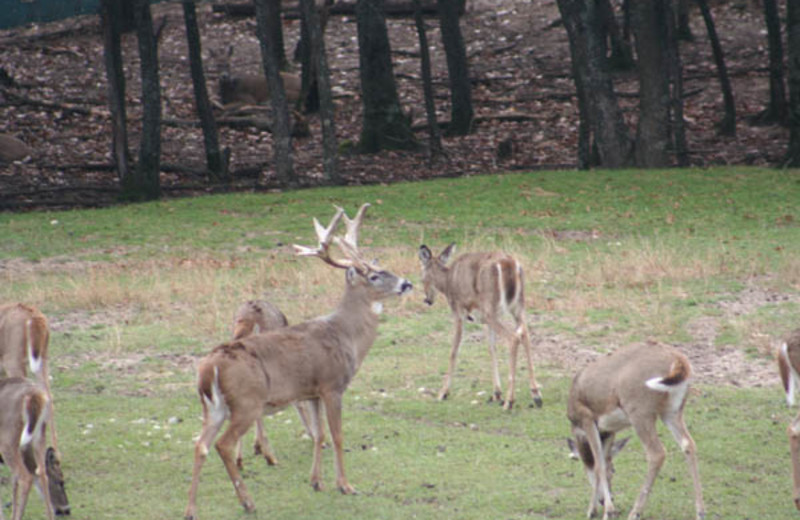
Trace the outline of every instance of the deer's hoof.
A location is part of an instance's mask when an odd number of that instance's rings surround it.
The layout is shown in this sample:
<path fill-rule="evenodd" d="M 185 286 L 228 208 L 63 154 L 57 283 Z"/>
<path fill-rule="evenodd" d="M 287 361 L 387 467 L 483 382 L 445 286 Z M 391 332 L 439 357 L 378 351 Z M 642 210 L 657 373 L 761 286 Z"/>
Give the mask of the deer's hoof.
<path fill-rule="evenodd" d="M 794 500 L 796 508 L 799 510 L 800 510 L 800 498 L 795 498 Z"/>
<path fill-rule="evenodd" d="M 312 482 L 311 485 L 313 490 L 319 492 L 324 490 L 323 485 L 319 482 Z"/>
<path fill-rule="evenodd" d="M 248 499 L 241 503 L 243 507 L 247 513 L 253 513 L 255 510 L 255 506 L 252 500 Z"/>
<path fill-rule="evenodd" d="M 243 469 L 243 460 L 241 457 L 237 457 L 236 462 L 237 469 L 238 468 L 241 472 Z"/>
<path fill-rule="evenodd" d="M 513 407 L 514 403 L 514 401 L 508 400 L 510 401 L 506 401 L 503 405 L 503 409 L 507 411 L 511 411 Z"/>
<path fill-rule="evenodd" d="M 541 396 L 537 394 L 533 396 L 534 404 L 536 408 L 541 408 L 543 405 L 543 401 Z"/>
<path fill-rule="evenodd" d="M 439 401 L 443 401 L 447 399 L 449 396 L 449 391 L 441 390 L 438 395 L 438 399 Z"/>
<path fill-rule="evenodd" d="M 345 495 L 354 495 L 358 494 L 354 487 L 347 483 L 340 485 L 339 488 L 340 492 Z"/>

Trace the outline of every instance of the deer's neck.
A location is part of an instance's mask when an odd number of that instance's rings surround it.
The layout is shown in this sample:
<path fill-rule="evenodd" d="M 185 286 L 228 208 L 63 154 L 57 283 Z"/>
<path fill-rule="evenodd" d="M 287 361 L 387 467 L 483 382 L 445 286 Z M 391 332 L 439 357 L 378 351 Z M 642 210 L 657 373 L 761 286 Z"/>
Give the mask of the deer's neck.
<path fill-rule="evenodd" d="M 376 337 L 379 320 L 374 303 L 364 292 L 349 287 L 333 314 L 327 318 L 339 333 L 344 347 L 353 349 L 359 366 L 373 344 Z"/>

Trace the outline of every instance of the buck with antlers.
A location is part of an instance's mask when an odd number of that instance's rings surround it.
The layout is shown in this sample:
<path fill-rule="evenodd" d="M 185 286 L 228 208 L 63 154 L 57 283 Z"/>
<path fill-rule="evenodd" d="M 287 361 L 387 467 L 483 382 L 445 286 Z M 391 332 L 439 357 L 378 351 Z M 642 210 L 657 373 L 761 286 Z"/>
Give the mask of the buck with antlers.
<path fill-rule="evenodd" d="M 273 304 L 265 300 L 251 300 L 241 304 L 234 315 L 233 340 L 238 340 L 256 333 L 266 333 L 272 330 L 288 326 L 288 321 L 285 315 Z M 254 445 L 254 453 L 263 455 L 269 465 L 277 465 L 277 459 L 264 432 L 264 426 L 260 417 L 256 422 L 256 439 Z M 314 437 L 311 429 L 309 405 L 303 400 L 294 404 L 306 432 L 310 437 Z M 240 469 L 244 468 L 240 441 L 237 451 L 237 465 Z"/>
<path fill-rule="evenodd" d="M 51 419 L 47 393 L 34 382 L 24 378 L 11 377 L 0 380 L 0 463 L 7 464 L 11 471 L 13 484 L 12 511 L 12 520 L 21 520 L 24 512 L 31 487 L 36 483 L 43 496 L 47 517 L 52 520 L 55 515 L 70 515 L 70 509 L 64 487 L 64 482 L 59 463 L 52 448 L 46 448 L 46 429 Z M 0 500 L 0 518 L 3 518 L 2 509 L 3 502 Z"/>
<path fill-rule="evenodd" d="M 504 404 L 504 409 L 511 409 L 515 400 L 515 376 L 519 343 L 523 344 L 527 361 L 530 392 L 537 407 L 542 405 L 541 393 L 535 379 L 530 336 L 526 322 L 523 271 L 518 261 L 509 255 L 498 252 L 464 254 L 455 259 L 451 265 L 446 265 L 455 249 L 455 244 L 451 244 L 436 258 L 427 246 L 421 245 L 419 251 L 426 304 L 433 305 L 437 290 L 448 299 L 455 325 L 448 370 L 438 397 L 441 401 L 449 396 L 451 382 L 464 329 L 464 320 L 472 321 L 477 313 L 485 321 L 493 371 L 494 391 L 490 400 L 502 401 L 502 392 L 495 345 L 497 334 L 510 341 L 509 360 L 509 386 Z M 501 315 L 505 309 L 515 321 L 515 330 L 511 332 L 501 320 Z"/>
<path fill-rule="evenodd" d="M 777 359 L 781 378 L 786 395 L 788 405 L 793 406 L 795 402 L 795 394 L 798 388 L 800 381 L 800 329 L 796 329 L 788 335 L 778 351 Z M 800 413 L 788 426 L 794 485 L 793 495 L 796 508 L 800 511 Z"/>
<path fill-rule="evenodd" d="M 53 408 L 48 369 L 48 356 L 49 330 L 47 319 L 38 309 L 20 303 L 0 305 L 0 372 L 4 372 L 7 377 L 26 377 L 29 369 L 34 379 L 44 388 L 48 397 L 51 418 L 50 427 L 53 446 L 58 454 L 57 438 L 53 416 Z"/>
<path fill-rule="evenodd" d="M 691 365 L 684 355 L 670 346 L 658 344 L 644 344 L 621 349 L 595 362 L 578 373 L 573 380 L 568 399 L 567 413 L 575 440 L 569 439 L 569 445 L 574 455 L 582 460 L 592 489 L 588 517 L 594 517 L 601 504 L 604 508 L 603 519 L 616 514 L 611 495 L 611 479 L 613 472 L 613 456 L 620 451 L 627 441 L 615 442 L 615 434 L 632 425 L 645 448 L 648 465 L 647 476 L 628 519 L 639 519 L 655 480 L 665 459 L 665 450 L 657 434 L 656 420 L 660 417 L 682 449 L 694 484 L 696 515 L 698 520 L 706 517 L 696 456 L 696 446 L 684 423 L 683 412 L 688 394 Z"/>
<path fill-rule="evenodd" d="M 408 281 L 390 272 L 378 269 L 361 258 L 357 243 L 359 228 L 368 204 L 364 204 L 351 221 L 340 207 L 326 229 L 314 218 L 319 244 L 316 248 L 294 246 L 298 255 L 318 257 L 332 266 L 346 270 L 345 292 L 334 313 L 302 323 L 218 346 L 199 363 L 198 370 L 198 391 L 203 407 L 203 427 L 195 448 L 194 467 L 185 518 L 196 519 L 196 497 L 200 472 L 211 444 L 227 418 L 230 424 L 215 445 L 232 482 L 239 501 L 247 512 L 255 508 L 234 460 L 237 441 L 263 413 L 272 413 L 298 401 L 309 401 L 314 433 L 314 451 L 310 482 L 315 490 L 322 489 L 321 470 L 322 441 L 320 422 L 323 403 L 334 448 L 337 486 L 342 493 L 349 494 L 356 492 L 346 479 L 343 458 L 342 420 L 341 416 L 343 395 L 375 340 L 382 300 L 408 292 L 412 287 Z M 335 259 L 329 254 L 332 241 L 338 245 L 347 259 Z M 347 225 L 345 237 L 333 237 L 334 232 L 342 217 Z"/>

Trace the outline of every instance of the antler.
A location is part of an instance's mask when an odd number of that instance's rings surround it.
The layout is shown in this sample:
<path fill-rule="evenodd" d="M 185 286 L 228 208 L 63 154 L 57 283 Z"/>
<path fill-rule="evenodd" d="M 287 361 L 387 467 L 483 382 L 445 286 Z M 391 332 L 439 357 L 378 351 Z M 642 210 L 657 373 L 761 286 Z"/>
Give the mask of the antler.
<path fill-rule="evenodd" d="M 327 228 L 323 227 L 316 218 L 313 219 L 315 230 L 320 244 L 315 248 L 308 247 L 295 244 L 293 246 L 298 256 L 315 256 L 320 258 L 328 264 L 338 268 L 347 268 L 353 266 L 360 270 L 368 270 L 368 263 L 362 260 L 358 251 L 358 234 L 363 216 L 370 204 L 366 203 L 361 206 L 354 219 L 348 218 L 343 208 L 334 205 L 337 211 Z M 338 260 L 331 257 L 329 249 L 332 240 L 336 243 L 348 259 Z M 341 218 L 345 219 L 346 232 L 344 237 L 332 236 Z"/>

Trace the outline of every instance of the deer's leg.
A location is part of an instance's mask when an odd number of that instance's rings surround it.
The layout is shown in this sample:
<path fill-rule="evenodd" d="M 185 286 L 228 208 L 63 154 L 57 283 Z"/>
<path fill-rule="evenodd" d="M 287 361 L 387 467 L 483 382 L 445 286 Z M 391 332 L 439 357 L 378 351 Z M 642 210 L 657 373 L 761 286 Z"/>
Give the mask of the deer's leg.
<path fill-rule="evenodd" d="M 254 453 L 263 455 L 268 465 L 272 466 L 277 464 L 277 459 L 272 449 L 268 439 L 264 432 L 263 418 L 259 417 L 256 421 L 256 439 L 254 445 Z"/>
<path fill-rule="evenodd" d="M 320 400 L 316 398 L 307 401 L 309 425 L 314 445 L 313 458 L 310 481 L 313 489 L 320 492 L 323 488 L 321 478 L 321 466 L 322 452 L 324 437 L 322 433 Z"/>
<path fill-rule="evenodd" d="M 47 474 L 47 470 L 45 458 L 46 448 L 46 442 L 44 438 L 41 438 L 40 443 L 35 452 L 35 459 L 37 467 L 38 477 L 41 494 L 44 501 L 46 514 L 48 520 L 54 520 L 54 512 L 52 504 L 49 486 L 49 478 Z"/>
<path fill-rule="evenodd" d="M 323 396 L 330 433 L 333 441 L 335 456 L 335 461 L 337 480 L 337 488 L 344 494 L 355 494 L 356 490 L 348 482 L 345 475 L 343 451 L 343 442 L 341 412 L 342 404 L 342 395 L 339 393 L 331 393 Z"/>
<path fill-rule="evenodd" d="M 24 465 L 21 467 L 18 465 L 14 474 L 13 496 L 12 501 L 12 520 L 22 520 L 23 515 L 27 502 L 30 490 L 33 483 L 33 475 L 28 472 Z"/>
<path fill-rule="evenodd" d="M 525 320 L 525 314 L 520 312 L 520 316 L 516 318 L 517 324 L 517 334 L 521 339 L 522 344 L 525 351 L 526 360 L 529 372 L 528 376 L 529 380 L 529 388 L 536 407 L 541 407 L 543 403 L 540 390 L 535 378 L 534 366 L 532 354 L 532 345 L 529 330 Z"/>
<path fill-rule="evenodd" d="M 313 439 L 314 435 L 312 431 L 311 422 L 311 412 L 309 403 L 305 401 L 295 402 L 294 406 L 302 423 L 304 428 L 307 435 Z M 324 431 L 322 439 L 324 443 Z"/>
<path fill-rule="evenodd" d="M 487 324 L 486 329 L 487 338 L 492 365 L 493 375 L 493 382 L 494 388 L 493 393 L 489 400 L 490 402 L 493 401 L 502 402 L 502 394 L 501 381 L 497 359 L 496 346 L 496 334 L 493 328 Z"/>
<path fill-rule="evenodd" d="M 500 334 L 504 340 L 509 341 L 509 365 L 508 386 L 506 398 L 503 407 L 507 410 L 511 410 L 515 400 L 515 379 L 519 340 L 518 336 L 512 333 L 508 329 L 497 317 L 498 313 L 498 309 L 494 308 L 487 313 L 486 319 L 488 327 L 496 333 Z M 495 365 L 495 372 L 497 369 L 496 359 L 492 358 Z M 496 393 L 500 391 L 498 382 L 495 391 Z"/>
<path fill-rule="evenodd" d="M 682 410 L 677 413 L 665 416 L 662 419 L 679 445 L 684 454 L 688 469 L 694 485 L 696 513 L 696 520 L 702 520 L 705 516 L 705 512 L 702 491 L 702 487 L 699 474 L 696 453 L 696 446 L 683 421 Z"/>
<path fill-rule="evenodd" d="M 221 458 L 233 485 L 239 501 L 247 512 L 252 512 L 255 508 L 253 501 L 250 497 L 235 460 L 237 444 L 241 438 L 249 428 L 260 416 L 253 417 L 249 415 L 243 415 L 232 412 L 229 426 L 215 444 L 216 449 Z"/>
<path fill-rule="evenodd" d="M 61 454 L 58 448 L 55 420 L 54 404 L 50 384 L 48 368 L 47 362 L 44 359 L 39 374 L 40 380 L 46 392 L 48 399 L 49 419 L 49 426 L 51 434 L 52 446 L 55 451 L 58 460 L 61 461 Z"/>
<path fill-rule="evenodd" d="M 186 520 L 194 520 L 196 517 L 196 499 L 200 473 L 209 451 L 209 447 L 211 443 L 217 435 L 225 419 L 224 415 L 216 417 L 204 410 L 204 421 L 200 436 L 195 445 L 195 452 L 191 486 L 190 487 L 188 504 L 184 515 Z"/>
<path fill-rule="evenodd" d="M 610 491 L 610 487 L 607 476 L 607 464 L 602 442 L 599 431 L 595 422 L 592 420 L 584 429 L 586 433 L 586 438 L 592 452 L 594 460 L 593 475 L 590 475 L 590 482 L 592 485 L 593 493 L 588 512 L 587 517 L 591 518 L 595 516 L 598 507 L 601 502 L 604 506 L 604 512 L 603 519 L 607 520 L 609 516 L 615 515 L 615 510 Z"/>
<path fill-rule="evenodd" d="M 648 471 L 644 482 L 633 508 L 628 517 L 629 520 L 637 520 L 641 518 L 641 514 L 643 510 L 656 478 L 663 464 L 666 457 L 664 448 L 658 437 L 654 418 L 647 416 L 633 424 L 634 427 L 646 451 L 646 457 L 648 464 Z"/>
<path fill-rule="evenodd" d="M 790 443 L 791 457 L 792 461 L 794 489 L 793 493 L 795 505 L 798 510 L 800 510 L 800 414 L 789 424 L 788 432 Z"/>
<path fill-rule="evenodd" d="M 455 370 L 456 362 L 463 332 L 463 320 L 460 315 L 454 312 L 454 334 L 449 363 L 449 367 L 444 379 L 443 386 L 439 393 L 438 398 L 440 400 L 446 400 L 449 394 L 452 376 Z"/>

